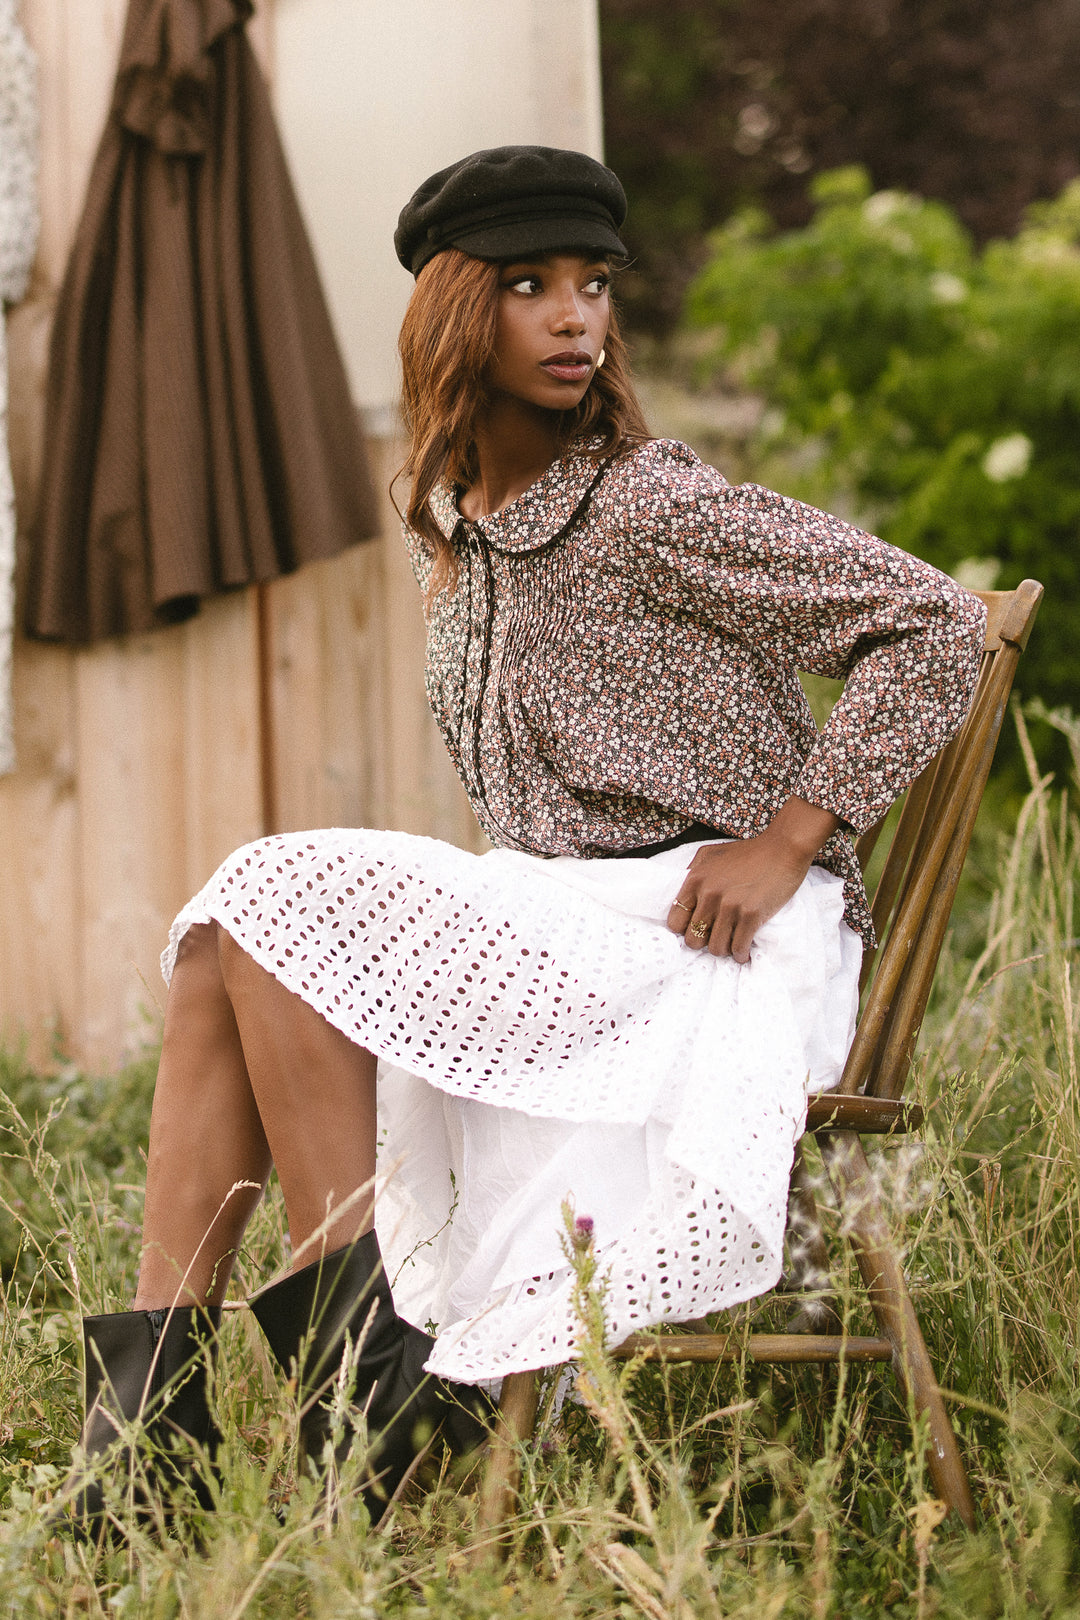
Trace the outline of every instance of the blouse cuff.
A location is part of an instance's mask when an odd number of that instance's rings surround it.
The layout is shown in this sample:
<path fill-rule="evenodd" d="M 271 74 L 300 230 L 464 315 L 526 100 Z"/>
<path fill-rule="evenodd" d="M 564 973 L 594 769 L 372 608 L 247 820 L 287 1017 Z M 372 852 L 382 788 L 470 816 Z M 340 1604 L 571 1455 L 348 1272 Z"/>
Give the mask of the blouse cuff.
<path fill-rule="evenodd" d="M 881 806 L 857 791 L 853 783 L 838 782 L 835 766 L 811 754 L 791 791 L 816 807 L 834 814 L 841 823 L 840 832 L 859 835 L 875 824 L 887 810 L 892 800 Z"/>

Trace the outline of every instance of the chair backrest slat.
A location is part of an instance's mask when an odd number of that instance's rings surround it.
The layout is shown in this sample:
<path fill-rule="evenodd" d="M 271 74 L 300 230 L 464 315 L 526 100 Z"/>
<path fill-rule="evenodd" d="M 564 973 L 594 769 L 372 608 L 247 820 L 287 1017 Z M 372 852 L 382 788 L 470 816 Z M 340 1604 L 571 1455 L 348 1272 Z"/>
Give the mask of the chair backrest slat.
<path fill-rule="evenodd" d="M 900 815 L 891 839 L 883 868 L 874 891 L 871 910 L 875 933 L 879 941 L 884 937 L 890 920 L 898 903 L 905 877 L 910 869 L 912 852 L 930 799 L 941 760 L 939 755 L 926 767 L 907 792 Z M 876 950 L 868 947 L 864 953 L 859 991 L 865 990 L 874 966 Z"/>
<path fill-rule="evenodd" d="M 979 593 L 988 606 L 988 621 L 983 662 L 969 715 L 959 732 L 909 789 L 874 896 L 873 916 L 881 946 L 864 964 L 864 979 L 872 978 L 839 1090 L 896 1099 L 902 1092 L 1004 715 L 1019 655 L 1028 638 L 1043 590 L 1035 581 L 1025 581 L 1013 592 Z"/>
<path fill-rule="evenodd" d="M 950 790 L 957 813 L 949 817 L 951 836 L 925 903 L 913 918 L 917 931 L 896 993 L 892 998 L 881 1039 L 878 1043 L 868 1090 L 876 1097 L 899 1097 L 903 1091 L 910 1060 L 922 1020 L 993 755 L 1000 724 L 990 723 L 972 741 L 964 759 L 965 768 Z M 1012 670 L 1004 671 L 1004 659 L 995 666 L 995 675 L 1006 675 L 1011 685 Z M 896 925 L 907 920 L 898 911 Z"/>

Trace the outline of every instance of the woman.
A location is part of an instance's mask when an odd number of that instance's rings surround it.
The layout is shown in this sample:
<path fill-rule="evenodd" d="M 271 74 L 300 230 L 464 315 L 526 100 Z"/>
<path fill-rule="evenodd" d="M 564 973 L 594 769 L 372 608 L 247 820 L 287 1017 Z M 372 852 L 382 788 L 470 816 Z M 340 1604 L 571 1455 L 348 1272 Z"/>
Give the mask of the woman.
<path fill-rule="evenodd" d="M 972 690 L 983 629 L 979 602 L 933 569 L 836 520 L 758 488 L 734 489 L 679 444 L 650 440 L 634 398 L 608 292 L 626 202 L 615 175 L 583 154 L 510 146 L 472 155 L 426 181 L 402 213 L 395 246 L 418 281 L 400 337 L 411 481 L 404 533 L 427 606 L 429 699 L 493 852 L 480 857 L 405 834 L 336 830 L 268 838 L 234 854 L 176 920 L 163 964 L 170 988 L 150 1139 L 142 1265 L 134 1311 L 87 1322 L 88 1455 L 105 1450 L 122 1416 L 148 1411 L 150 1434 L 213 1449 L 202 1344 L 212 1337 L 235 1251 L 273 1163 L 283 1186 L 295 1266 L 251 1302 L 280 1363 L 298 1369 L 304 1466 L 324 1467 L 331 1430 L 328 1390 L 350 1345 L 372 1442 L 369 1505 L 379 1508 L 438 1423 L 460 1449 L 478 1437 L 476 1382 L 573 1356 L 576 1330 L 559 1228 L 563 1200 L 593 1220 L 611 1334 L 726 1307 L 775 1283 L 780 1267 L 788 1173 L 810 1090 L 836 1083 L 851 1033 L 866 902 L 848 833 L 872 823 L 962 721 Z M 795 667 L 848 678 L 828 728 L 817 735 Z M 77 1512 L 93 1519 L 101 1491 L 82 1481 Z"/>

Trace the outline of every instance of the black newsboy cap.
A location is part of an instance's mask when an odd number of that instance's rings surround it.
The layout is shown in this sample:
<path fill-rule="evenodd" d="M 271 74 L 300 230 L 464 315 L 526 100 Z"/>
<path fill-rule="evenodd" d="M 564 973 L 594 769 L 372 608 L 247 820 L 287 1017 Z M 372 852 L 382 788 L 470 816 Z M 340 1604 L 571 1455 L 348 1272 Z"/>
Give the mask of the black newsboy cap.
<path fill-rule="evenodd" d="M 529 254 L 574 250 L 606 256 L 628 256 L 617 232 L 626 214 L 626 197 L 617 176 L 609 169 L 584 153 L 541 146 L 513 145 L 478 151 L 439 171 L 422 184 L 402 210 L 394 239 L 398 260 L 416 276 L 432 257 L 452 246 L 481 259 L 502 260 Z"/>

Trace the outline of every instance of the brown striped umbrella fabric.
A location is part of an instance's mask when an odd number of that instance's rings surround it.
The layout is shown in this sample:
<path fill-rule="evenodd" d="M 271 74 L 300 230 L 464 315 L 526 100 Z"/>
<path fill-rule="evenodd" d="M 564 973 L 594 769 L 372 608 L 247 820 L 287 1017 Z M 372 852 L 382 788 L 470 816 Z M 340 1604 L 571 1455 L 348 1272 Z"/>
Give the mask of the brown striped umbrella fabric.
<path fill-rule="evenodd" d="M 277 576 L 377 533 L 377 509 L 356 413 L 261 75 L 244 32 L 250 0 L 130 0 L 114 94 L 56 311 L 47 393 L 45 462 L 29 567 L 24 623 L 32 636 L 77 643 L 175 622 L 196 612 L 200 597 Z"/>

